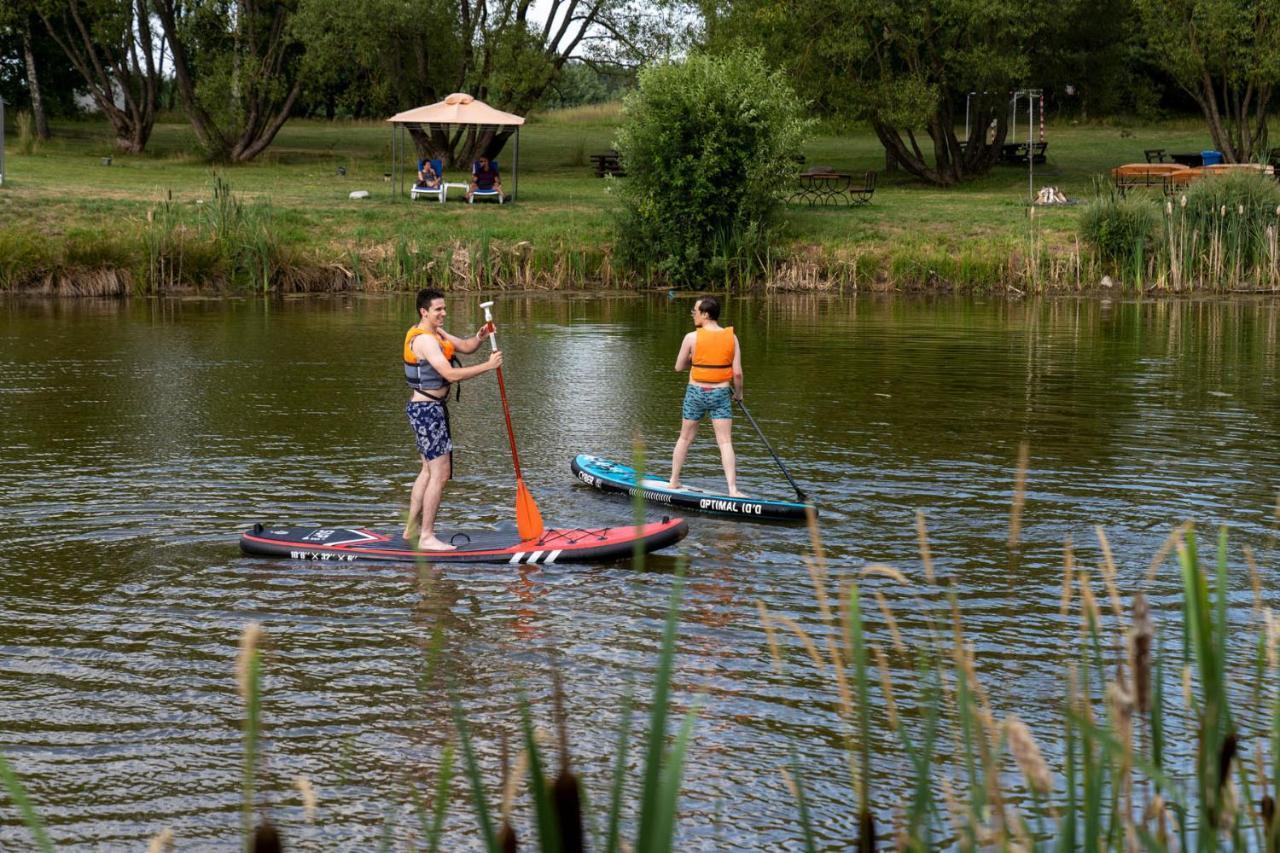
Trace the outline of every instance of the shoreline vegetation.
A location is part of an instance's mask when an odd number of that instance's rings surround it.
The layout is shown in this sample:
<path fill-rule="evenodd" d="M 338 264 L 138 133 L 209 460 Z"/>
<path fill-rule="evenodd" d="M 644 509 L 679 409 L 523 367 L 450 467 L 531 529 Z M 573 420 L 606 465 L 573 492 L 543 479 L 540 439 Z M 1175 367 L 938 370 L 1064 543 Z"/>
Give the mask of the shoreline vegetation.
<path fill-rule="evenodd" d="M 660 277 L 623 269 L 616 256 L 617 178 L 595 178 L 589 156 L 611 148 L 621 114 L 617 103 L 555 111 L 531 118 L 522 143 L 519 200 L 510 206 L 391 199 L 390 134 L 383 121 L 291 121 L 259 162 L 219 170 L 202 161 L 189 128 L 177 115 L 159 122 L 146 155 L 130 156 L 113 151 L 109 126 L 101 120 L 57 123 L 51 141 L 10 146 L 5 186 L 0 189 L 0 293 L 109 296 L 191 293 L 406 291 L 433 285 L 450 291 L 623 289 L 668 286 Z M 1180 239 L 1175 252 L 1153 251 L 1145 245 L 1094 248 L 1081 240 L 1079 220 L 1111 166 L 1142 159 L 1146 147 L 1203 148 L 1203 129 L 1188 119 L 1149 125 L 1048 125 L 1048 162 L 1035 168 L 1034 187 L 1054 186 L 1078 205 L 1028 207 L 1027 167 L 999 166 L 980 180 L 946 190 L 923 186 L 900 172 L 883 172 L 884 151 L 870 130 L 821 130 L 803 147 L 807 165 L 826 165 L 858 175 L 872 168 L 882 173 L 872 204 L 856 208 L 786 205 L 783 238 L 748 270 L 730 263 L 723 279 L 705 285 L 808 291 L 922 290 L 1027 293 L 1061 291 L 1199 292 L 1276 291 L 1280 284 L 1275 224 L 1257 226 L 1263 260 L 1251 271 L 1221 253 L 1232 241 L 1212 243 L 1198 277 Z M 1129 193 L 1158 217 L 1167 200 L 1155 190 Z M 499 157 L 508 186 L 514 184 L 508 149 Z M 366 200 L 348 198 L 357 189 L 372 193 Z"/>

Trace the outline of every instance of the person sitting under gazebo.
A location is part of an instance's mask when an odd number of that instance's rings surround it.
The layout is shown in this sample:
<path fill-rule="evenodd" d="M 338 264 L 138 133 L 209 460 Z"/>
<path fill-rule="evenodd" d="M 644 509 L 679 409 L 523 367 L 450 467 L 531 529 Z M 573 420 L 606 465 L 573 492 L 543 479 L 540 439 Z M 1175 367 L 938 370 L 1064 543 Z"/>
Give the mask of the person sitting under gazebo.
<path fill-rule="evenodd" d="M 466 196 L 467 201 L 471 202 L 474 194 L 478 191 L 487 194 L 496 191 L 500 202 L 504 201 L 505 197 L 503 192 L 497 163 L 482 155 L 473 165 L 472 172 L 472 178 Z"/>
<path fill-rule="evenodd" d="M 441 181 L 441 177 L 436 166 L 437 161 L 429 159 L 424 159 L 419 162 L 417 187 L 429 189 L 439 189 Z"/>

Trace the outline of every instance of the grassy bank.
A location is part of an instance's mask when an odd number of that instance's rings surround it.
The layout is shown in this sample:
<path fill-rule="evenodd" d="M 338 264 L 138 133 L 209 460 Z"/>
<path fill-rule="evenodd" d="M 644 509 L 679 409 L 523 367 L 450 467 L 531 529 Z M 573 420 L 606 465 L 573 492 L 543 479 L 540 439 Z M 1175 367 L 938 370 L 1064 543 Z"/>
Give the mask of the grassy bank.
<path fill-rule="evenodd" d="M 383 122 L 289 122 L 270 151 L 251 165 L 215 170 L 201 159 L 188 125 L 177 115 L 157 126 L 147 154 L 131 158 L 114 153 L 107 125 L 96 122 L 58 123 L 53 140 L 23 154 L 10 130 L 7 183 L 0 190 L 0 289 L 90 293 L 151 292 L 196 287 L 297 290 L 414 288 L 430 282 L 454 289 L 559 288 L 644 285 L 612 262 L 612 182 L 593 177 L 588 155 L 609 148 L 620 110 L 608 105 L 534 116 L 522 133 L 519 203 L 507 206 L 394 200 L 384 175 L 390 165 L 390 131 Z M 1026 167 L 1001 166 L 980 181 L 950 190 L 927 187 L 900 173 L 884 173 L 872 204 L 864 209 L 787 207 L 787 239 L 764 264 L 770 286 L 808 289 L 901 286 L 1032 289 L 1095 286 L 1105 270 L 1080 249 L 1076 236 L 1077 207 L 1039 208 L 1029 217 Z M 1036 170 L 1035 186 L 1054 185 L 1073 199 L 1090 196 L 1093 180 L 1115 164 L 1141 160 L 1144 147 L 1199 151 L 1208 144 L 1200 124 L 1191 121 L 1142 127 L 1048 127 L 1049 162 Z M 857 173 L 884 167 L 883 150 L 871 133 L 819 134 L 804 151 L 807 161 Z M 512 184 L 510 147 L 501 158 L 508 187 Z M 350 200 L 353 190 L 369 190 L 371 199 Z"/>

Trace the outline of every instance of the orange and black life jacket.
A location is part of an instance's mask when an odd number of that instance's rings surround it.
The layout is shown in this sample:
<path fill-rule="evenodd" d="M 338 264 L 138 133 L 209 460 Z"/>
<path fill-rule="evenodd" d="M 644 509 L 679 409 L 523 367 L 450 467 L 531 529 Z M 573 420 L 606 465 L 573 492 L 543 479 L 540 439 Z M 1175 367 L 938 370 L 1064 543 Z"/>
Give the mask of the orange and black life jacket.
<path fill-rule="evenodd" d="M 733 379 L 732 367 L 735 354 L 735 338 L 732 326 L 715 330 L 697 328 L 692 357 L 691 380 L 697 382 L 723 382 Z"/>
<path fill-rule="evenodd" d="M 442 335 L 421 328 L 415 325 L 408 330 L 405 337 L 403 353 L 405 380 L 414 391 L 425 392 L 432 389 L 446 388 L 446 394 L 450 384 L 427 360 L 419 358 L 412 348 L 413 341 L 418 335 L 433 334 L 440 346 L 445 359 L 456 366 L 461 366 L 456 357 L 454 344 Z"/>

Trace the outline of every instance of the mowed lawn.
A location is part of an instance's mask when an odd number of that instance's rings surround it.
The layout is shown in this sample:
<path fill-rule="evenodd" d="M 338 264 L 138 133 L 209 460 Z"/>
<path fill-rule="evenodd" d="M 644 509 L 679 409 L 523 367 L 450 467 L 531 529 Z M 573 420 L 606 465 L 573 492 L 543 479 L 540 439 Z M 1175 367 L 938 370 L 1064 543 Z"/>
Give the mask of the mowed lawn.
<path fill-rule="evenodd" d="M 283 238 L 322 259 L 365 246 L 408 240 L 426 246 L 457 241 L 529 242 L 540 250 L 597 249 L 613 242 L 616 179 L 595 178 L 588 155 L 609 148 L 622 114 L 615 104 L 534 115 L 521 132 L 519 202 L 505 205 L 396 199 L 383 175 L 391 169 L 391 130 L 385 122 L 293 120 L 285 126 L 268 152 L 251 164 L 213 167 L 202 160 L 189 126 L 177 115 L 158 125 L 145 156 L 115 154 L 107 124 L 91 121 L 55 123 L 55 138 L 24 156 L 10 131 L 6 183 L 0 190 L 0 225 L 51 239 L 140 226 L 153 206 L 170 195 L 186 211 L 210 201 L 215 178 L 220 176 L 242 200 L 269 202 Z M 786 206 L 788 250 L 889 254 L 920 248 L 935 253 L 1015 251 L 1030 235 L 1027 166 L 999 166 L 983 178 L 955 188 L 934 188 L 900 172 L 884 173 L 884 151 L 870 130 L 816 134 L 804 149 L 806 161 L 860 174 L 871 168 L 882 172 L 872 204 L 861 208 Z M 1145 147 L 1194 152 L 1210 146 L 1202 124 L 1189 119 L 1150 125 L 1047 125 L 1048 162 L 1034 169 L 1035 188 L 1052 185 L 1074 200 L 1090 197 L 1096 180 L 1116 164 L 1142 161 Z M 1074 246 L 1077 207 L 1037 208 L 1034 219 L 1037 236 L 1051 251 Z M 513 188 L 513 145 L 499 156 L 507 189 Z M 353 190 L 369 190 L 369 199 L 350 200 Z M 446 171 L 446 180 L 464 181 L 466 173 Z"/>

